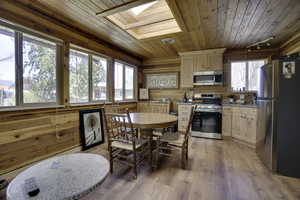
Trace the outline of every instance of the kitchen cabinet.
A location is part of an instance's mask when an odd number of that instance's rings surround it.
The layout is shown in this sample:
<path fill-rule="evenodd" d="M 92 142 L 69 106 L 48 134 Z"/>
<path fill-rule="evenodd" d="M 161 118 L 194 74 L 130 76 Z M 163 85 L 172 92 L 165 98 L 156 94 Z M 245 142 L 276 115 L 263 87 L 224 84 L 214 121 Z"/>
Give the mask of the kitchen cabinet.
<path fill-rule="evenodd" d="M 235 107 L 233 106 L 229 106 L 227 107 L 223 106 L 223 110 L 222 133 L 225 136 L 230 136 L 230 133 L 232 138 L 243 143 L 247 144 L 248 146 L 255 147 L 257 142 L 257 109 L 253 107 L 254 108 L 239 106 Z"/>
<path fill-rule="evenodd" d="M 229 107 L 223 107 L 222 118 L 222 135 L 225 136 L 230 136 L 231 138 L 232 134 L 232 109 Z"/>
<path fill-rule="evenodd" d="M 191 109 L 192 105 L 190 104 L 178 104 L 178 131 L 181 132 L 185 132 L 188 126 L 190 114 L 191 114 Z"/>
<path fill-rule="evenodd" d="M 170 102 L 165 102 L 147 101 L 140 101 L 139 103 L 138 101 L 137 108 L 138 112 L 144 112 L 161 113 L 169 113 L 170 111 Z"/>
<path fill-rule="evenodd" d="M 193 87 L 193 73 L 195 72 L 212 71 L 223 71 L 223 54 L 225 50 L 224 48 L 220 49 L 216 49 L 206 50 L 178 53 L 181 57 L 181 87 L 184 88 L 188 88 Z"/>
<path fill-rule="evenodd" d="M 193 56 L 182 56 L 181 61 L 181 69 L 180 74 L 181 74 L 180 78 L 181 82 L 181 88 L 189 88 L 193 87 Z"/>

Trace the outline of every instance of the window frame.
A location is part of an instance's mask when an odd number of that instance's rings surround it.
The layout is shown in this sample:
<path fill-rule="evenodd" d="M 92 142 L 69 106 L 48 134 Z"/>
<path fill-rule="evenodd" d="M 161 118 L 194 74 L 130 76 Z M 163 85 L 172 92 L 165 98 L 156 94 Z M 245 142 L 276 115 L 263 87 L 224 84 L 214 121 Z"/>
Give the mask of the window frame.
<path fill-rule="evenodd" d="M 0 111 L 1 109 L 20 108 L 30 108 L 39 107 L 56 106 L 61 105 L 60 98 L 61 100 L 60 81 L 62 73 L 59 66 L 61 66 L 62 62 L 62 55 L 63 41 L 59 39 L 49 36 L 45 34 L 39 33 L 23 27 L 21 26 L 13 25 L 0 20 L 0 26 L 8 28 L 14 31 L 15 49 L 15 106 L 0 106 Z M 56 64 L 55 68 L 56 72 L 56 98 L 55 102 L 46 102 L 28 103 L 24 103 L 23 76 L 23 34 L 25 34 L 55 43 L 56 47 Z"/>
<path fill-rule="evenodd" d="M 230 90 L 233 92 L 254 92 L 254 93 L 258 91 L 256 90 L 249 90 L 249 62 L 260 61 L 264 61 L 264 65 L 265 64 L 267 63 L 267 59 L 253 59 L 249 60 L 239 60 L 231 61 L 230 64 Z M 246 64 L 246 70 L 245 77 L 246 75 L 245 82 L 245 91 L 242 91 L 234 90 L 232 86 L 232 71 L 233 67 L 232 64 L 235 63 L 242 63 L 240 62 L 245 62 Z"/>
<path fill-rule="evenodd" d="M 93 104 L 104 103 L 110 101 L 110 95 L 109 88 L 110 90 L 109 81 L 109 72 L 111 67 L 111 63 L 112 61 L 111 57 L 99 53 L 94 51 L 79 47 L 79 46 L 72 44 L 70 44 L 70 46 L 69 53 L 72 50 L 78 51 L 83 53 L 88 54 L 88 101 L 86 102 L 71 102 L 70 85 L 69 83 L 69 89 L 68 87 L 69 93 L 69 102 L 72 106 L 88 104 Z M 94 100 L 93 97 L 93 86 L 92 75 L 93 56 L 94 56 L 106 59 L 107 60 L 106 77 L 106 99 L 104 100 Z M 69 70 L 70 68 L 70 63 L 69 65 Z M 69 76 L 70 78 L 70 73 Z"/>
<path fill-rule="evenodd" d="M 137 99 L 137 68 L 136 66 L 121 60 L 115 59 L 114 62 L 114 73 L 115 71 L 115 63 L 123 64 L 122 65 L 122 69 L 123 67 L 122 74 L 123 78 L 122 85 L 122 100 L 115 100 L 115 84 L 113 88 L 114 97 L 113 101 L 116 102 L 123 102 L 136 101 Z M 129 67 L 133 69 L 133 98 L 128 99 L 127 97 L 126 99 L 126 87 L 125 89 L 126 83 L 126 67 Z M 113 72 L 113 80 L 115 80 L 115 75 Z"/>

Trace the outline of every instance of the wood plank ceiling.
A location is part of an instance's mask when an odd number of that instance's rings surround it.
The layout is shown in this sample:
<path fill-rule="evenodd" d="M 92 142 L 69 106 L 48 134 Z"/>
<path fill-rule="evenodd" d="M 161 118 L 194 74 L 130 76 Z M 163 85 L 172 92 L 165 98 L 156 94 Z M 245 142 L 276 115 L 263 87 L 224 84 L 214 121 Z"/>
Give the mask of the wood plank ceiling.
<path fill-rule="evenodd" d="M 169 57 L 177 56 L 179 52 L 198 50 L 203 49 L 224 47 L 229 48 L 244 48 L 250 44 L 274 35 L 276 37 L 271 43 L 273 47 L 277 47 L 288 39 L 300 29 L 300 0 L 167 0 L 170 7 L 183 31 L 183 32 L 152 38 L 142 40 L 138 40 L 107 19 L 96 15 L 95 13 L 129 1 L 129 0 L 43 0 L 17 0 L 21 3 L 29 5 L 36 8 L 49 15 L 55 17 L 81 29 L 89 32 L 123 49 L 144 59 L 148 58 Z M 167 37 L 172 37 L 177 41 L 173 44 L 163 44 L 160 40 Z"/>

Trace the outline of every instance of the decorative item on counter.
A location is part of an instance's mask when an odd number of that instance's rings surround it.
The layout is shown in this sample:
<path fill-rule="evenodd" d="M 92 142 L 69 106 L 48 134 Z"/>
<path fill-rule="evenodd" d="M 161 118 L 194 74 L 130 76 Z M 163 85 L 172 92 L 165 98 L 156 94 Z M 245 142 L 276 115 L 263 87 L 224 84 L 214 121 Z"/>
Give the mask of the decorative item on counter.
<path fill-rule="evenodd" d="M 245 94 L 241 94 L 240 93 L 239 98 L 236 102 L 240 104 L 244 104 L 245 102 Z"/>
<path fill-rule="evenodd" d="M 253 93 L 252 98 L 252 104 L 256 104 L 257 98 L 257 94 L 255 93 Z"/>
<path fill-rule="evenodd" d="M 229 103 L 234 103 L 234 95 L 230 95 L 228 96 L 229 100 Z"/>
<path fill-rule="evenodd" d="M 183 98 L 183 102 L 186 103 L 188 102 L 188 99 L 185 91 Z"/>

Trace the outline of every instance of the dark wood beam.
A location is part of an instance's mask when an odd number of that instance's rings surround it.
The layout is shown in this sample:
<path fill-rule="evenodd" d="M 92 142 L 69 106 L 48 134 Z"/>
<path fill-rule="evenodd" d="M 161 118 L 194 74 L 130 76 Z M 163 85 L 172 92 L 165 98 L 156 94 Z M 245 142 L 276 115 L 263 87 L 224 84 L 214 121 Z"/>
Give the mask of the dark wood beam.
<path fill-rule="evenodd" d="M 151 2 L 155 1 L 157 0 L 134 0 L 127 2 L 113 7 L 96 13 L 96 15 L 103 17 L 115 14 L 116 13 L 117 13 L 128 10 L 129 9 Z"/>

